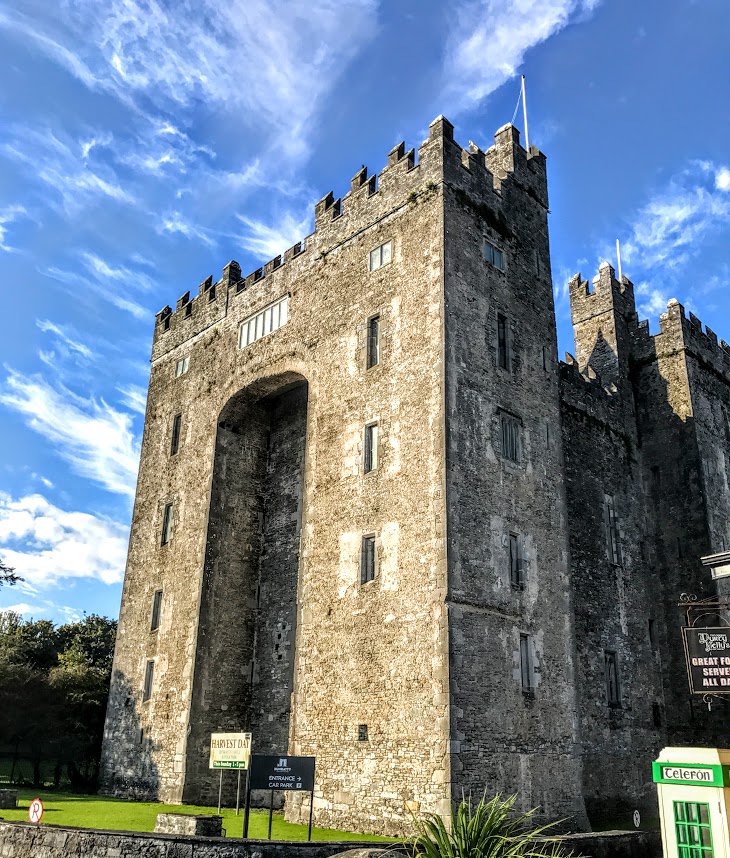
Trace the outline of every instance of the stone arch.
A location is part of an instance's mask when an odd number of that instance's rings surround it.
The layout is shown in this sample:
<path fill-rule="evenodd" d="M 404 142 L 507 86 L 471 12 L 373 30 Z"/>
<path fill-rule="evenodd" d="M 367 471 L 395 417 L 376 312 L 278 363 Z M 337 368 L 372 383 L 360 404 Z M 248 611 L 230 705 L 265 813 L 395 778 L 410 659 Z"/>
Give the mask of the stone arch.
<path fill-rule="evenodd" d="M 298 586 L 309 385 L 306 378 L 298 372 L 286 371 L 254 380 L 229 397 L 219 412 L 210 495 L 190 728 L 187 783 L 185 801 L 208 800 L 217 789 L 216 778 L 204 770 L 205 746 L 211 732 L 251 730 L 256 753 L 287 753 L 294 667 Z M 194 784 L 202 784 L 200 794 Z"/>

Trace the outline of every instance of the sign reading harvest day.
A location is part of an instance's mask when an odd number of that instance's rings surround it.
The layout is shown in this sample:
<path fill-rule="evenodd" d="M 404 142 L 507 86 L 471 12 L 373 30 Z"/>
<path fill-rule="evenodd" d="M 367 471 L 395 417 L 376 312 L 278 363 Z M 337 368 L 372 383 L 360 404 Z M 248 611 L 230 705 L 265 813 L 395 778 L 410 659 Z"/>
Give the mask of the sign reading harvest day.
<path fill-rule="evenodd" d="M 251 762 L 250 781 L 250 789 L 312 791 L 314 787 L 315 757 L 309 757 L 257 755 L 253 755 Z"/>
<path fill-rule="evenodd" d="M 730 693 L 730 627 L 686 627 L 682 629 L 690 688 L 692 694 L 721 693 Z"/>
<path fill-rule="evenodd" d="M 248 769 L 251 750 L 251 733 L 213 733 L 211 737 L 209 769 Z"/>

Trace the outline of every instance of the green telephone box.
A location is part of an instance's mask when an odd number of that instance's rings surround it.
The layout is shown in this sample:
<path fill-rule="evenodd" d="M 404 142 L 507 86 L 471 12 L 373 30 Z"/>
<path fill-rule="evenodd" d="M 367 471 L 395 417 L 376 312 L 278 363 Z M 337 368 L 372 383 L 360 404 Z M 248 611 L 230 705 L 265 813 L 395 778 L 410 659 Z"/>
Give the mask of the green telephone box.
<path fill-rule="evenodd" d="M 730 840 L 728 834 L 728 814 L 730 810 L 730 750 L 701 748 L 670 748 L 662 749 L 657 761 L 653 762 L 653 780 L 657 784 L 664 858 L 730 858 Z"/>

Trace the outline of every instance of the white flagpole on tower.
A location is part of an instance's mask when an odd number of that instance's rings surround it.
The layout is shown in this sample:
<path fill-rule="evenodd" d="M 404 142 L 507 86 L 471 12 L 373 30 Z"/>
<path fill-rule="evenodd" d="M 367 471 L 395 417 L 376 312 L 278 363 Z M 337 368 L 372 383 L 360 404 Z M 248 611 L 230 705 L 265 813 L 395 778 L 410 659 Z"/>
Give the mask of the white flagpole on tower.
<path fill-rule="evenodd" d="M 618 278 L 619 282 L 622 282 L 622 269 L 620 249 L 620 244 L 618 238 L 616 241 L 616 248 L 618 267 Z"/>
<path fill-rule="evenodd" d="M 529 154 L 530 149 L 527 110 L 525 88 L 525 76 L 522 74 L 521 86 L 523 110 L 524 124 L 525 128 L 526 150 Z"/>

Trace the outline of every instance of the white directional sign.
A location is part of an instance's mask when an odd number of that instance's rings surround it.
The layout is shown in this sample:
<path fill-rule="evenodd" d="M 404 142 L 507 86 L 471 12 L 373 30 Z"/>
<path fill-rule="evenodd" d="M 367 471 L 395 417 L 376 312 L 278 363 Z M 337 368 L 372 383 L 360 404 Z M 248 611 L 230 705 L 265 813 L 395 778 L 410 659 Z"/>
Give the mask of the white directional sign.
<path fill-rule="evenodd" d="M 37 798 L 32 800 L 29 807 L 29 820 L 33 823 L 38 823 L 40 822 L 44 812 L 44 807 L 42 801 Z"/>
<path fill-rule="evenodd" d="M 251 749 L 251 733 L 213 733 L 211 737 L 209 769 L 248 769 Z"/>

